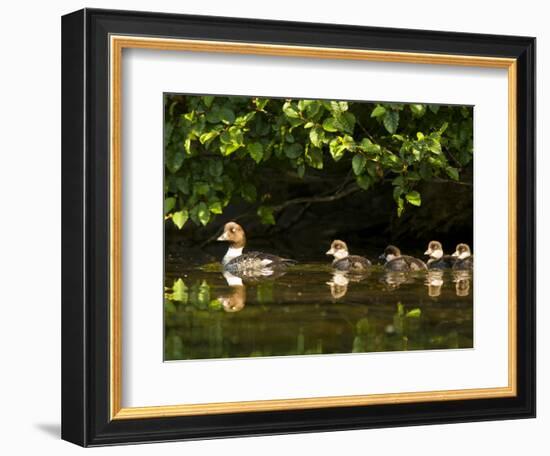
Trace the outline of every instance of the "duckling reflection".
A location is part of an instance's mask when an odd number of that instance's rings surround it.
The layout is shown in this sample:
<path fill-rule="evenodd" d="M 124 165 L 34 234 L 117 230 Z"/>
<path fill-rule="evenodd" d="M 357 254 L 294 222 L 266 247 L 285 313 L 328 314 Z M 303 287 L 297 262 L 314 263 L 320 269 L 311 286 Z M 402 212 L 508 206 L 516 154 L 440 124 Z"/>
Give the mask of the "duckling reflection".
<path fill-rule="evenodd" d="M 336 270 L 332 272 L 332 279 L 325 284 L 329 285 L 332 297 L 336 299 L 340 299 L 346 295 L 348 290 L 348 284 L 351 282 L 359 282 L 365 279 L 369 276 L 368 272 L 361 274 L 349 274 L 345 271 L 340 271 Z"/>
<path fill-rule="evenodd" d="M 398 289 L 401 285 L 405 283 L 410 282 L 410 278 L 406 272 L 396 271 L 386 271 L 381 279 L 380 279 L 384 284 L 387 290 L 392 291 Z"/>
<path fill-rule="evenodd" d="M 223 271 L 223 275 L 228 285 L 231 289 L 231 294 L 227 295 L 220 295 L 218 298 L 222 305 L 225 312 L 236 312 L 240 311 L 245 307 L 246 301 L 246 288 L 241 277 L 236 276 L 227 271 Z"/>
<path fill-rule="evenodd" d="M 462 297 L 469 296 L 470 292 L 470 283 L 472 276 L 471 272 L 468 270 L 454 270 L 453 273 L 453 280 L 455 283 L 455 289 L 456 295 Z"/>
<path fill-rule="evenodd" d="M 426 284 L 428 288 L 428 295 L 431 297 L 437 297 L 441 295 L 441 290 L 444 283 L 443 275 L 444 271 L 440 269 L 432 269 L 428 271 L 426 278 Z"/>

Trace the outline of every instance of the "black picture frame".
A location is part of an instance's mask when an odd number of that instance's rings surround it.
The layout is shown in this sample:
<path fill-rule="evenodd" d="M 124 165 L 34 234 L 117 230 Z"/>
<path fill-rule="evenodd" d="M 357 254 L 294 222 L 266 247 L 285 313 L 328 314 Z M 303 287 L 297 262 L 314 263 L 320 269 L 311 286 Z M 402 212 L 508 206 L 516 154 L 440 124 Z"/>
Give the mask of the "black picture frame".
<path fill-rule="evenodd" d="M 88 9 L 65 15 L 62 20 L 62 367 L 62 438 L 79 445 L 90 446 L 146 442 L 418 425 L 535 417 L 535 38 L 488 35 L 215 17 Z M 460 400 L 209 415 L 117 420 L 110 420 L 109 276 L 109 37 L 113 34 L 324 47 L 517 58 L 517 221 L 517 286 L 517 393 L 516 397 Z"/>

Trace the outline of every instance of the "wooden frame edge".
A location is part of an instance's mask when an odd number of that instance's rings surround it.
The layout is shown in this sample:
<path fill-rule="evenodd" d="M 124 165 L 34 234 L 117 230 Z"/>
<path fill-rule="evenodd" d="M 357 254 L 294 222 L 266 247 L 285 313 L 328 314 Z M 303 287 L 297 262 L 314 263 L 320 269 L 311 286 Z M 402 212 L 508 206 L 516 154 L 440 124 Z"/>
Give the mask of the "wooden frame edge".
<path fill-rule="evenodd" d="M 110 78 L 110 215 L 111 219 L 110 234 L 110 303 L 109 307 L 110 323 L 110 402 L 109 407 L 111 420 L 119 420 L 268 411 L 422 402 L 515 397 L 517 392 L 517 201 L 517 59 L 509 58 L 367 50 L 215 41 L 211 41 L 111 35 L 109 44 Z M 121 202 L 121 172 L 122 168 L 121 139 L 121 74 L 122 52 L 123 48 L 130 48 L 242 54 L 370 61 L 500 68 L 508 70 L 508 241 L 509 245 L 508 268 L 508 386 L 504 387 L 344 396 L 292 399 L 139 407 L 122 407 L 122 376 L 121 367 L 122 341 L 121 337 L 122 295 L 121 235 L 122 231 Z"/>

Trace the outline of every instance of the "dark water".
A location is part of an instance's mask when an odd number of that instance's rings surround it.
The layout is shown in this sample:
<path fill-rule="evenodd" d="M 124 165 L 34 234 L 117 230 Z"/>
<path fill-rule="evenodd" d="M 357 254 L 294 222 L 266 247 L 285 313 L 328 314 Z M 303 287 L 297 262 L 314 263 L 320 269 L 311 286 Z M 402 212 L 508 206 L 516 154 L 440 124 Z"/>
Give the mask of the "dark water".
<path fill-rule="evenodd" d="M 435 272 L 409 274 L 385 273 L 381 267 L 375 267 L 369 275 L 360 277 L 334 273 L 327 264 L 309 264 L 294 266 L 282 277 L 241 281 L 234 277 L 224 277 L 218 263 L 200 268 L 179 268 L 177 273 L 167 273 L 165 287 L 165 360 L 199 359 L 395 351 L 459 348 L 473 348 L 473 281 L 469 273 Z"/>

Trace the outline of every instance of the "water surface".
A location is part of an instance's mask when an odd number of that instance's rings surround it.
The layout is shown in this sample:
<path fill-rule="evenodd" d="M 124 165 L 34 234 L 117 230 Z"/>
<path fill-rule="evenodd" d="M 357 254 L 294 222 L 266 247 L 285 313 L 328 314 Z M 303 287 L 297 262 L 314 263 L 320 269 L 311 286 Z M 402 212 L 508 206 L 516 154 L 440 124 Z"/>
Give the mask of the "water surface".
<path fill-rule="evenodd" d="M 223 275 L 218 264 L 199 267 L 180 267 L 177 272 L 166 272 L 165 293 L 165 360 L 177 360 L 346 353 L 469 348 L 473 347 L 473 281 L 469 273 L 435 272 L 409 274 L 387 273 L 379 266 L 366 276 L 353 276 L 335 272 L 325 263 L 302 263 L 290 269 L 283 276 L 249 280 Z"/>

